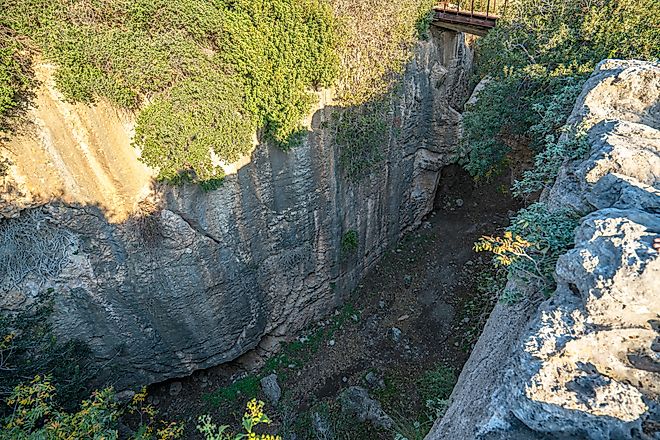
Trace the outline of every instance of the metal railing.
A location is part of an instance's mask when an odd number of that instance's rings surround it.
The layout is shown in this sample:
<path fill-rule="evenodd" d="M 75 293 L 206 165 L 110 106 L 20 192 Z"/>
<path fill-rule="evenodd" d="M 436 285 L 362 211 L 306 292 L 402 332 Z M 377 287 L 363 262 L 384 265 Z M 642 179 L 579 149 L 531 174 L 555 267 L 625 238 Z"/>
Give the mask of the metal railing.
<path fill-rule="evenodd" d="M 457 3 L 442 2 L 439 6 L 440 10 L 446 13 L 454 13 L 458 15 L 462 15 L 472 17 L 487 18 L 497 18 L 505 13 L 508 0 L 500 0 L 499 5 L 497 0 L 457 0 Z"/>

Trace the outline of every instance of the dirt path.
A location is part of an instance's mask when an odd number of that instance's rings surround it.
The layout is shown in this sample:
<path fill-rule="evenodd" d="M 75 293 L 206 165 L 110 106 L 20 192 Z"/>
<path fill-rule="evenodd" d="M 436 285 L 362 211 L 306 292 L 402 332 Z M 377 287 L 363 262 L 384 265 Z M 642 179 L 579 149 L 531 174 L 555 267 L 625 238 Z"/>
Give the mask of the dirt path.
<path fill-rule="evenodd" d="M 494 303 L 491 296 L 483 292 L 487 283 L 481 274 L 490 270 L 489 256 L 475 254 L 472 249 L 474 241 L 484 234 L 499 233 L 509 222 L 508 214 L 518 208 L 504 189 L 509 187 L 506 178 L 477 188 L 459 167 L 449 167 L 444 172 L 436 203 L 436 209 L 418 231 L 409 234 L 385 255 L 382 261 L 349 297 L 343 308 L 284 348 L 278 356 L 269 360 L 259 377 L 275 371 L 283 391 L 282 403 L 268 411 L 274 421 L 270 432 L 276 430 L 286 438 L 309 439 L 321 438 L 314 430 L 313 414 L 318 413 L 340 439 L 392 439 L 393 433 L 377 431 L 341 414 L 336 398 L 347 386 L 356 385 L 368 388 L 411 440 L 422 435 L 429 422 L 420 387 L 428 376 L 427 372 L 442 366 L 452 369 L 458 375 Z M 194 428 L 196 416 L 207 413 L 224 422 L 236 421 L 246 400 L 260 393 L 257 376 L 248 376 L 226 388 L 217 388 L 230 383 L 227 376 L 240 377 L 238 367 L 229 365 L 197 373 L 173 385 L 169 383 L 152 387 L 152 397 L 166 417 L 177 419 L 188 418 L 188 438 L 195 438 Z"/>

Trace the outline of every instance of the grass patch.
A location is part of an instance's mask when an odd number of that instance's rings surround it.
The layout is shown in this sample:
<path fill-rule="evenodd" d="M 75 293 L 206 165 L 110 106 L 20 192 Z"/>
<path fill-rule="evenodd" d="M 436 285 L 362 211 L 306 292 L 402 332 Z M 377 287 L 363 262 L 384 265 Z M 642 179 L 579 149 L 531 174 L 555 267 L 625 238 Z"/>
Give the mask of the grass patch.
<path fill-rule="evenodd" d="M 220 388 L 213 392 L 203 396 L 204 400 L 216 407 L 223 407 L 234 408 L 241 405 L 239 403 L 244 400 L 246 401 L 258 395 L 260 388 L 260 377 L 253 375 L 249 375 L 236 381 L 228 386 Z"/>

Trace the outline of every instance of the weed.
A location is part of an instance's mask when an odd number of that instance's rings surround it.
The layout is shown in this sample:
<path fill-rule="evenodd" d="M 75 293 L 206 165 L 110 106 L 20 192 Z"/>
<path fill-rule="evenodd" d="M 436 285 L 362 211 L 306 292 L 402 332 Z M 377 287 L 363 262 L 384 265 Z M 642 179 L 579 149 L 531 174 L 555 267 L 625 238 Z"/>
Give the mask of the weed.
<path fill-rule="evenodd" d="M 216 407 L 235 407 L 241 398 L 246 400 L 255 396 L 259 393 L 259 377 L 253 375 L 249 375 L 240 379 L 225 387 L 219 389 L 211 393 L 204 395 L 204 399 L 212 405 Z"/>
<path fill-rule="evenodd" d="M 358 233 L 354 230 L 349 230 L 343 234 L 341 241 L 341 252 L 343 256 L 346 256 L 354 253 L 357 251 L 359 244 Z"/>

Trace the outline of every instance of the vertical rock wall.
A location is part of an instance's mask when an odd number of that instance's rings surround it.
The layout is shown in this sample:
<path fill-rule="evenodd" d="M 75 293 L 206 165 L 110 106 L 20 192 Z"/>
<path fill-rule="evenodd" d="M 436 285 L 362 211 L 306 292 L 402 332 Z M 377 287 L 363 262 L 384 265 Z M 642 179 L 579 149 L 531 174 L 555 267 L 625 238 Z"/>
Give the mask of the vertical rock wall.
<path fill-rule="evenodd" d="M 557 289 L 551 299 L 541 302 L 534 293 L 513 307 L 498 303 L 459 379 L 446 415 L 436 423 L 427 439 L 501 440 L 530 439 L 660 439 L 660 257 L 652 242 L 660 236 L 660 64 L 636 61 L 606 60 L 601 62 L 578 98 L 569 122 L 586 124 L 590 150 L 587 157 L 564 164 L 554 185 L 541 199 L 551 209 L 572 208 L 585 216 L 576 231 L 574 248 L 560 258 L 556 268 Z"/>
<path fill-rule="evenodd" d="M 441 168 L 453 160 L 460 129 L 460 107 L 465 97 L 472 56 L 462 34 L 434 30 L 431 40 L 419 44 L 403 80 L 402 90 L 393 107 L 389 144 L 382 146 L 384 159 L 369 177 L 354 183 L 343 177 L 338 162 L 339 152 L 332 140 L 331 114 L 335 111 L 348 111 L 323 105 L 312 117 L 311 132 L 303 145 L 287 153 L 267 146 L 258 146 L 250 161 L 227 179 L 221 189 L 206 193 L 193 186 L 164 189 L 164 200 L 140 203 L 139 214 L 121 223 L 110 223 L 103 207 L 80 203 L 51 203 L 0 225 L 5 230 L 31 230 L 57 238 L 52 250 L 44 250 L 36 239 L 23 241 L 27 253 L 41 252 L 54 263 L 51 271 L 29 271 L 17 286 L 4 283 L 0 307 L 11 310 L 26 309 L 49 289 L 55 305 L 53 319 L 57 333 L 66 337 L 79 337 L 89 343 L 100 364 L 116 366 L 122 385 L 160 381 L 231 360 L 253 348 L 266 336 L 289 335 L 334 308 L 402 233 L 416 226 L 432 207 Z M 341 237 L 349 230 L 356 231 L 360 243 L 353 253 L 341 253 Z"/>

